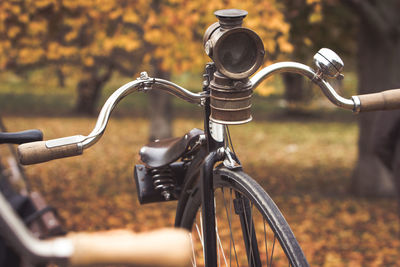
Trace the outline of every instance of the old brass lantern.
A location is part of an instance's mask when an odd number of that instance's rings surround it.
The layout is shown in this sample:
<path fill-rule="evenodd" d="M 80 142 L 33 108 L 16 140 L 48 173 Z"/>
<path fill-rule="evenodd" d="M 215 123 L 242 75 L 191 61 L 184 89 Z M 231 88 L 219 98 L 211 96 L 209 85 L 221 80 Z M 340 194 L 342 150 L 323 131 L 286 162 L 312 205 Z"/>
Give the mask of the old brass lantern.
<path fill-rule="evenodd" d="M 252 85 L 248 78 L 262 65 L 265 53 L 264 47 L 261 38 L 253 31 L 242 26 L 243 20 L 247 16 L 247 11 L 235 9 L 227 9 L 225 10 L 219 10 L 214 13 L 219 21 L 211 25 L 206 31 L 203 40 L 205 51 L 209 57 L 213 60 L 216 70 L 210 83 L 210 95 L 211 113 L 210 120 L 222 124 L 241 124 L 251 121 L 252 118 L 250 109 L 251 107 Z"/>

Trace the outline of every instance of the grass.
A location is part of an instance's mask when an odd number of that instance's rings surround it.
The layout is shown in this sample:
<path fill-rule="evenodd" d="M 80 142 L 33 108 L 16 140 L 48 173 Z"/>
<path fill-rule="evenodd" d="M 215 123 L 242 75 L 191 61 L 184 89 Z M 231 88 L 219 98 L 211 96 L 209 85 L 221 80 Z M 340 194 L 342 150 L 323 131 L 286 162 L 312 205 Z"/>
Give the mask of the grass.
<path fill-rule="evenodd" d="M 233 127 L 231 131 L 236 151 L 244 166 L 244 170 L 256 179 L 273 198 L 286 217 L 312 266 L 395 266 L 400 264 L 398 253 L 400 248 L 399 233 L 399 222 L 396 212 L 396 202 L 392 199 L 377 199 L 355 198 L 347 192 L 356 155 L 357 128 L 355 124 L 347 122 L 313 120 L 295 121 L 266 120 Z M 105 134 L 99 143 L 85 152 L 82 156 L 27 167 L 26 169 L 34 188 L 44 193 L 48 201 L 58 208 L 69 230 L 93 230 L 126 227 L 140 231 L 173 224 L 176 202 L 151 204 L 140 206 L 137 200 L 135 186 L 132 180 L 133 165 L 139 162 L 138 151 L 147 139 L 148 133 L 148 121 L 141 118 L 116 117 L 112 119 Z M 9 129 L 18 130 L 29 128 L 39 128 L 44 130 L 46 139 L 77 134 L 87 134 L 95 124 L 94 118 L 63 117 L 42 117 L 6 116 L 5 122 Z M 179 119 L 174 123 L 175 135 L 179 136 L 194 127 L 202 128 L 201 120 Z"/>

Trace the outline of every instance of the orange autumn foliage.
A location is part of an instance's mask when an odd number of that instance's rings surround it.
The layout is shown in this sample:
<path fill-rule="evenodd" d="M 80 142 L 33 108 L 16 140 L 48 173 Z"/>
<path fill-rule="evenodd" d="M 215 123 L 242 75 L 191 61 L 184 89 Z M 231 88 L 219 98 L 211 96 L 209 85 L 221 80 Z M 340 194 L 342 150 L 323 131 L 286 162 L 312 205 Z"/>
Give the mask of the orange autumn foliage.
<path fill-rule="evenodd" d="M 172 73 L 180 73 L 186 71 L 200 72 L 207 61 L 202 45 L 202 36 L 206 28 L 216 20 L 213 11 L 225 8 L 236 8 L 248 10 L 250 15 L 245 20 L 245 25 L 256 31 L 262 38 L 267 53 L 276 55 L 282 52 L 291 52 L 292 47 L 288 41 L 289 26 L 284 20 L 277 0 L 260 0 L 248 2 L 235 0 L 221 1 L 192 1 L 178 0 L 155 1 L 137 0 L 133 1 L 121 0 L 89 0 L 85 1 L 73 0 L 26 0 L 0 1 L 0 70 L 9 69 L 28 68 L 50 64 L 61 66 L 64 72 L 72 70 L 79 74 L 79 69 L 89 69 L 95 67 L 111 67 L 127 75 L 131 75 L 157 62 L 162 70 Z"/>

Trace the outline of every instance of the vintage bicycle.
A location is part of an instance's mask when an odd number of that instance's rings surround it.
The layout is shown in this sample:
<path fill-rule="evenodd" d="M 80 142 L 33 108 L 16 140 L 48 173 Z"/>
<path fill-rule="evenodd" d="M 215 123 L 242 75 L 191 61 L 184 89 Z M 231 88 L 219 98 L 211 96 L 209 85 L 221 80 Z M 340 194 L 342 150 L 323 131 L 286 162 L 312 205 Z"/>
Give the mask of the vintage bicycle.
<path fill-rule="evenodd" d="M 250 29 L 241 26 L 247 11 L 230 9 L 215 11 L 218 21 L 207 29 L 204 36 L 204 46 L 206 54 L 214 61 L 205 65 L 203 92 L 193 93 L 167 80 L 149 77 L 146 72 L 141 73 L 140 77 L 122 86 L 111 95 L 102 108 L 94 128 L 88 136 L 79 135 L 45 141 L 29 143 L 19 146 L 20 161 L 24 164 L 31 164 L 48 161 L 54 159 L 79 155 L 98 141 L 104 132 L 113 110 L 124 97 L 134 92 L 146 92 L 150 90 L 161 90 L 201 107 L 204 111 L 204 130 L 193 129 L 182 137 L 154 141 L 144 146 L 139 152 L 143 163 L 135 166 L 134 175 L 140 203 L 160 202 L 177 200 L 175 226 L 191 230 L 192 266 L 308 266 L 307 260 L 290 227 L 274 202 L 260 185 L 243 171 L 239 158 L 234 149 L 229 132 L 229 125 L 243 124 L 251 121 L 251 98 L 253 90 L 263 81 L 272 75 L 285 72 L 295 73 L 305 76 L 320 87 L 325 95 L 333 104 L 357 113 L 367 111 L 400 108 L 400 90 L 391 90 L 374 94 L 354 96 L 349 99 L 341 97 L 326 79 L 340 77 L 344 64 L 338 55 L 326 48 L 321 49 L 314 57 L 316 69 L 297 62 L 282 62 L 267 66 L 251 77 L 262 64 L 265 52 L 260 37 Z"/>

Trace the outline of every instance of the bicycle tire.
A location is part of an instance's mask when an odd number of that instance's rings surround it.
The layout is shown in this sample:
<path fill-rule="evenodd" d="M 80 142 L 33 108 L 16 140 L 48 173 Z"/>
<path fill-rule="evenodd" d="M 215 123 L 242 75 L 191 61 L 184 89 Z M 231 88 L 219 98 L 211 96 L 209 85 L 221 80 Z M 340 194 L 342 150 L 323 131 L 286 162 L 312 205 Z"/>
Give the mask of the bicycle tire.
<path fill-rule="evenodd" d="M 274 202 L 259 184 L 248 175 L 240 170 L 230 170 L 224 167 L 217 167 L 214 171 L 214 179 L 217 233 L 218 260 L 219 266 L 223 266 L 221 262 L 228 266 L 309 266 L 304 254 L 293 233 L 285 219 Z M 191 192 L 186 204 L 181 218 L 177 218 L 179 222 L 177 226 L 185 228 L 192 232 L 193 262 L 193 266 L 202 266 L 204 263 L 204 255 L 201 259 L 201 248 L 195 244 L 196 234 L 202 231 L 195 222 L 199 217 L 201 201 L 201 192 L 198 184 Z M 246 224 L 251 226 L 244 230 L 242 222 L 240 224 L 243 231 L 232 231 L 234 224 L 231 219 L 239 216 L 232 216 L 232 206 L 237 214 L 236 208 L 242 204 L 234 205 L 239 202 L 250 203 L 250 215 L 244 216 L 250 223 Z M 229 265 L 225 255 L 226 245 L 221 244 L 226 240 L 226 230 L 223 237 L 220 227 L 221 223 L 220 216 L 221 210 L 219 201 L 223 202 L 224 207 L 229 228 Z M 260 243 L 258 236 L 260 235 L 260 224 L 254 223 L 254 220 L 261 216 L 263 221 L 264 235 L 267 240 L 267 232 L 273 233 L 274 239 L 271 254 L 269 256 L 268 247 L 269 242 L 271 247 L 271 241 L 266 240 Z M 237 242 L 237 232 L 242 232 L 242 238 L 247 233 L 250 237 L 246 244 L 253 243 L 250 238 L 254 236 L 257 241 L 254 246 L 246 246 L 245 255 L 238 255 L 237 251 L 244 251 L 242 242 Z M 278 252 L 278 259 L 273 258 L 277 239 L 283 252 Z M 230 191 L 229 208 L 230 216 L 228 213 L 225 192 Z M 260 214 L 254 215 L 254 206 Z M 222 198 L 217 194 L 219 188 L 222 193 Z M 233 190 L 235 195 L 235 200 L 231 199 Z M 232 242 L 234 254 L 232 262 Z M 242 244 L 240 248 L 235 248 L 238 244 Z M 239 264 L 239 259 L 244 262 L 244 264 Z M 285 264 L 282 263 L 282 257 L 284 257 Z M 254 230 L 255 235 L 249 234 Z M 265 229 L 269 226 L 269 230 Z M 202 243 L 200 235 L 200 243 Z"/>

